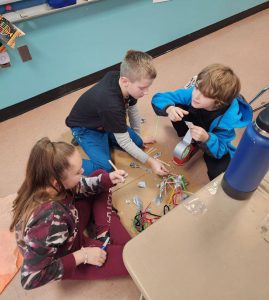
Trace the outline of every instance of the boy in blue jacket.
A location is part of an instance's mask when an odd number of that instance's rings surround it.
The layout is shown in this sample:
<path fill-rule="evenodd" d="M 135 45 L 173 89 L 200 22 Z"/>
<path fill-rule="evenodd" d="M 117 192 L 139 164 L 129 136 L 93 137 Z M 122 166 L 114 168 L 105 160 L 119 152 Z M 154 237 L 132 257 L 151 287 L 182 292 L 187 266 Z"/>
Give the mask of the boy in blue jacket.
<path fill-rule="evenodd" d="M 231 143 L 235 138 L 235 128 L 241 128 L 246 126 L 252 119 L 252 110 L 250 106 L 239 93 L 241 87 L 239 78 L 236 75 L 229 67 L 219 64 L 212 64 L 203 69 L 198 75 L 193 87 L 177 90 L 173 92 L 157 93 L 152 100 L 152 105 L 156 114 L 162 116 L 168 116 L 172 123 L 179 137 L 183 137 L 189 129 L 192 137 L 191 149 L 187 157 L 183 161 L 178 160 L 174 162 L 182 166 L 200 147 L 204 152 L 204 160 L 207 166 L 209 179 L 213 179 L 226 170 L 230 161 L 233 156 L 236 149 Z M 193 122 L 188 128 L 184 121 Z"/>

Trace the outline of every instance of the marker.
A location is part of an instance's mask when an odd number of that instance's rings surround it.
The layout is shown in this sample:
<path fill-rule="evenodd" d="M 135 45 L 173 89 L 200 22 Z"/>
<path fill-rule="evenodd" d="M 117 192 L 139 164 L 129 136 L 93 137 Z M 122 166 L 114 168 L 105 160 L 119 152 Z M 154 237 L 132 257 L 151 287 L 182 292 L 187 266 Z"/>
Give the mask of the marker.
<path fill-rule="evenodd" d="M 110 238 L 111 237 L 107 237 L 107 238 L 101 248 L 102 250 L 106 250 L 108 242 L 109 242 Z M 98 268 L 101 266 L 96 266 Z"/>
<path fill-rule="evenodd" d="M 108 242 L 109 242 L 110 238 L 111 237 L 107 237 L 107 238 L 101 248 L 102 250 L 106 250 Z"/>

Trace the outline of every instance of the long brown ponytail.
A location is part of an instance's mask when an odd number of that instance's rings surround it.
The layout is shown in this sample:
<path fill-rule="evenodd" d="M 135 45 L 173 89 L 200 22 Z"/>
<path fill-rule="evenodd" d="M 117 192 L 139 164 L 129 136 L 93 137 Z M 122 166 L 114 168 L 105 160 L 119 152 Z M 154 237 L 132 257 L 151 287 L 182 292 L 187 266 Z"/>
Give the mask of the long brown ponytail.
<path fill-rule="evenodd" d="M 59 195 L 66 193 L 64 187 L 61 181 L 64 171 L 70 167 L 68 159 L 75 151 L 75 148 L 71 145 L 64 142 L 52 142 L 46 137 L 37 142 L 32 149 L 27 164 L 25 180 L 18 191 L 18 195 L 13 204 L 13 218 L 10 227 L 10 231 L 14 230 L 16 224 L 21 221 L 23 230 L 24 230 L 26 224 L 34 209 L 46 201 L 51 201 L 49 193 L 47 191 L 48 188 L 52 188 L 56 190 L 56 194 Z M 56 189 L 52 182 L 56 179 L 58 188 Z"/>

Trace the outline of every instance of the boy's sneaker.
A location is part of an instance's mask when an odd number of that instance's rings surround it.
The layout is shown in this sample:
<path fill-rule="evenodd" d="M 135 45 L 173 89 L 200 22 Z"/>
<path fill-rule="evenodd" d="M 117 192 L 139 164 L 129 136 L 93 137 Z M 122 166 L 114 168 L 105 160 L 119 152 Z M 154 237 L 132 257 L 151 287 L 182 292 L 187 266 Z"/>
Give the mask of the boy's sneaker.
<path fill-rule="evenodd" d="M 71 142 L 72 145 L 77 146 L 79 145 L 75 138 L 73 138 Z"/>
<path fill-rule="evenodd" d="M 173 161 L 176 165 L 180 165 L 181 166 L 185 164 L 186 162 L 190 160 L 190 159 L 199 149 L 198 145 L 194 144 L 190 144 L 189 146 L 189 150 L 185 156 L 184 155 L 183 153 L 184 158 L 181 159 L 175 156 L 173 157 Z M 187 149 L 186 150 L 187 152 Z"/>
<path fill-rule="evenodd" d="M 195 86 L 197 78 L 197 75 L 196 75 L 192 77 L 190 81 L 185 84 L 184 89 L 187 89 Z"/>

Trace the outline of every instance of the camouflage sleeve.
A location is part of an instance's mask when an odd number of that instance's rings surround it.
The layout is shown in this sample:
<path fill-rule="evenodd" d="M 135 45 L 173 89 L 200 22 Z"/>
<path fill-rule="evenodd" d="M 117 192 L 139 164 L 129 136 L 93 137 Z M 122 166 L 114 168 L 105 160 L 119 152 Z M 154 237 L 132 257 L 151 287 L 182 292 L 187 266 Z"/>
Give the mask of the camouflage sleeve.
<path fill-rule="evenodd" d="M 29 221 L 26 227 L 25 234 L 22 244 L 24 260 L 21 272 L 21 282 L 24 289 L 32 289 L 43 285 L 51 281 L 62 279 L 64 272 L 64 267 L 62 261 L 57 254 L 59 247 L 65 242 L 69 235 L 66 222 L 63 220 L 62 215 L 59 211 L 51 210 L 46 210 L 41 212 L 39 216 L 32 217 Z"/>
<path fill-rule="evenodd" d="M 102 188 L 101 180 L 102 174 L 99 175 L 94 177 L 82 177 L 77 187 L 77 191 L 75 191 L 79 194 L 92 195 L 98 194 L 103 191 L 103 186 Z"/>
<path fill-rule="evenodd" d="M 100 193 L 108 189 L 113 186 L 113 184 L 110 179 L 109 177 L 109 173 L 108 173 L 102 170 L 95 172 L 97 176 L 87 177 L 82 177 L 78 185 L 77 184 L 76 193 L 79 194 L 84 194 L 85 196 L 90 195 L 95 195 Z"/>

